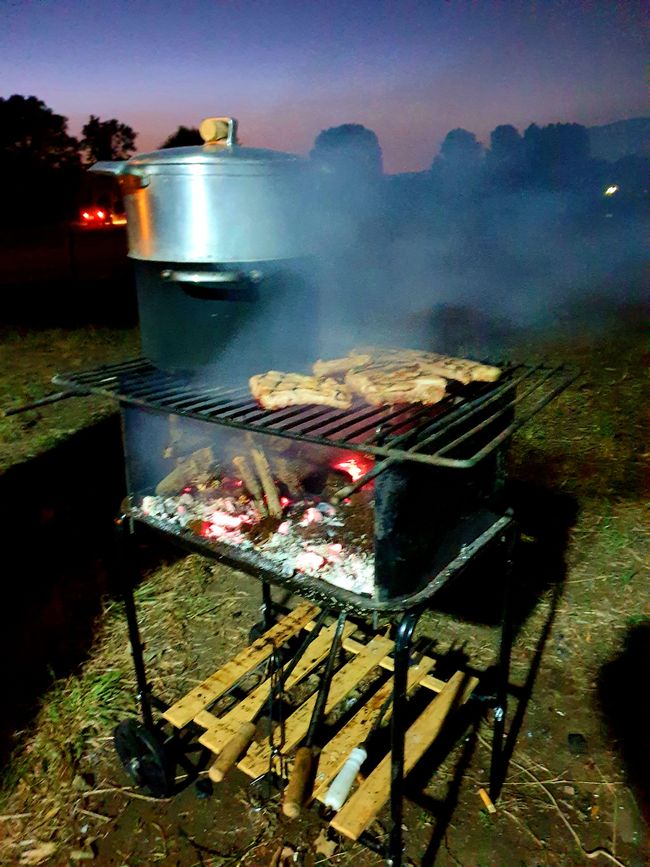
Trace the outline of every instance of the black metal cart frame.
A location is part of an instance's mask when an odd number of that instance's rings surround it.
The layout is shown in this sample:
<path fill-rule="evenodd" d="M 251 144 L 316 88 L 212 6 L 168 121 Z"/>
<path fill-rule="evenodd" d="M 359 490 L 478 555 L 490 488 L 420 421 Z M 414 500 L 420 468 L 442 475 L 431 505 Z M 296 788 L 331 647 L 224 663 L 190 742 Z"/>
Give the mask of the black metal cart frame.
<path fill-rule="evenodd" d="M 404 768 L 407 709 L 407 679 L 411 656 L 413 634 L 421 615 L 442 588 L 459 579 L 464 571 L 489 547 L 498 546 L 503 555 L 503 600 L 499 642 L 494 681 L 494 717 L 490 772 L 490 794 L 493 801 L 497 799 L 505 771 L 503 760 L 512 635 L 511 609 L 509 603 L 513 571 L 513 554 L 518 535 L 517 524 L 511 516 L 504 516 L 495 520 L 494 524 L 432 580 L 423 592 L 396 601 L 394 605 L 381 605 L 382 612 L 390 617 L 395 626 L 393 689 L 392 697 L 393 707 L 390 737 L 391 759 L 390 828 L 387 846 L 365 832 L 359 841 L 384 856 L 386 864 L 398 867 L 403 864 L 404 846 L 402 827 L 404 788 Z M 139 520 L 126 513 L 116 520 L 120 590 L 124 603 L 137 687 L 137 696 L 143 725 L 155 736 L 158 730 L 154 717 L 154 709 L 165 710 L 165 705 L 152 694 L 147 675 L 134 592 L 138 579 L 134 548 L 134 538 Z M 228 562 L 261 581 L 262 595 L 262 620 L 266 626 L 273 622 L 273 605 L 271 586 L 275 584 L 285 589 L 292 584 L 283 576 L 274 576 L 268 572 L 263 574 L 232 556 Z M 332 611 L 348 609 L 356 613 L 362 613 L 356 599 L 322 599 L 322 592 L 311 587 L 305 592 L 300 595 L 321 603 L 325 602 Z M 212 545 L 184 538 L 181 543 L 184 548 L 218 560 L 224 559 Z M 295 591 L 300 592 L 301 579 L 296 579 Z M 339 589 L 340 596 L 356 597 Z"/>

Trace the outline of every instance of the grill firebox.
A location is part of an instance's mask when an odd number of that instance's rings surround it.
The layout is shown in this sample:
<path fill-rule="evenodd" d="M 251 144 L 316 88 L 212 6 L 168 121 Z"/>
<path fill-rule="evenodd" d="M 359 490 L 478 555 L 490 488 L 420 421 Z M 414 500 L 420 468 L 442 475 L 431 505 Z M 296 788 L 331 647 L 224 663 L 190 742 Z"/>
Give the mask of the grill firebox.
<path fill-rule="evenodd" d="M 72 375 L 59 375 L 55 380 L 66 388 L 116 397 L 121 404 L 130 510 L 134 517 L 188 544 L 319 600 L 332 595 L 338 603 L 368 609 L 398 609 L 426 589 L 431 578 L 498 522 L 498 500 L 503 481 L 506 450 L 513 432 L 572 380 L 572 371 L 544 366 L 502 365 L 503 375 L 497 383 L 478 383 L 452 393 L 436 406 L 356 406 L 346 411 L 307 405 L 272 411 L 260 409 L 246 388 L 205 387 L 186 377 L 163 372 L 140 359 Z M 282 515 L 253 521 L 243 492 L 251 488 L 232 467 L 253 467 L 260 454 L 281 501 Z M 270 504 L 260 491 L 255 502 L 263 511 Z"/>

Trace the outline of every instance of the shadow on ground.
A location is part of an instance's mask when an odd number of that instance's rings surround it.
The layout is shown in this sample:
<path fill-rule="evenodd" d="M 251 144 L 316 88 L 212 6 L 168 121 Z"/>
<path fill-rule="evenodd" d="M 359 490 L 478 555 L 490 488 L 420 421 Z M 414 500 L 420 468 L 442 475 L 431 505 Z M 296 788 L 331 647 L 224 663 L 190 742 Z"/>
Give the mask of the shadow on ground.
<path fill-rule="evenodd" d="M 103 594 L 115 590 L 110 575 L 114 549 L 114 520 L 125 492 L 119 417 L 115 414 L 73 435 L 54 448 L 25 463 L 14 465 L 0 479 L 0 521 L 5 530 L 5 571 L 3 583 L 4 602 L 0 616 L 0 672 L 6 700 L 0 724 L 0 762 L 11 752 L 14 733 L 28 722 L 41 696 L 53 679 L 73 672 L 86 657 L 92 641 Z M 151 556 L 156 563 L 165 558 L 167 552 L 160 547 Z"/>
<path fill-rule="evenodd" d="M 578 507 L 574 497 L 533 484 L 513 481 L 507 483 L 503 498 L 505 506 L 511 509 L 521 532 L 521 538 L 515 556 L 512 597 L 510 601 L 515 629 L 520 627 L 537 605 L 540 597 L 550 589 L 562 587 L 566 574 L 565 556 L 569 531 L 577 519 Z M 435 609 L 450 614 L 460 620 L 496 626 L 501 622 L 504 591 L 502 553 L 495 549 L 494 554 L 482 558 L 476 569 L 467 572 L 459 582 L 453 583 L 436 597 Z"/>
<path fill-rule="evenodd" d="M 507 775 L 507 771 L 533 691 L 546 644 L 555 618 L 563 591 L 566 571 L 565 556 L 570 528 L 574 525 L 578 512 L 577 503 L 572 497 L 527 483 L 509 482 L 505 495 L 520 528 L 522 537 L 515 552 L 512 588 L 509 601 L 512 615 L 513 639 L 536 607 L 542 595 L 549 594 L 549 609 L 538 635 L 525 682 L 517 688 L 510 687 L 511 711 L 506 717 L 507 736 L 497 765 L 496 784 L 498 789 Z M 435 817 L 434 831 L 421 862 L 424 866 L 434 864 L 457 805 L 463 777 L 472 760 L 476 745 L 478 727 L 487 705 L 479 701 L 471 701 L 455 715 L 450 715 L 441 735 L 419 762 L 407 781 L 409 797 Z M 463 622 L 499 626 L 502 617 L 504 598 L 504 575 L 503 554 L 497 550 L 493 556 L 482 558 L 478 567 L 438 597 L 436 608 Z M 432 775 L 460 739 L 462 744 L 444 800 L 436 800 L 423 793 Z M 451 652 L 452 660 L 442 659 L 437 669 L 440 677 L 468 666 L 462 645 Z M 495 690 L 496 662 L 481 678 L 479 694 L 488 699 Z"/>
<path fill-rule="evenodd" d="M 630 786 L 634 792 L 640 809 L 646 821 L 650 824 L 650 707 L 643 697 L 648 676 L 650 672 L 650 620 L 646 620 L 628 629 L 622 650 L 617 657 L 602 667 L 598 680 L 598 694 L 602 714 L 608 728 L 611 739 L 620 752 L 623 759 Z"/>

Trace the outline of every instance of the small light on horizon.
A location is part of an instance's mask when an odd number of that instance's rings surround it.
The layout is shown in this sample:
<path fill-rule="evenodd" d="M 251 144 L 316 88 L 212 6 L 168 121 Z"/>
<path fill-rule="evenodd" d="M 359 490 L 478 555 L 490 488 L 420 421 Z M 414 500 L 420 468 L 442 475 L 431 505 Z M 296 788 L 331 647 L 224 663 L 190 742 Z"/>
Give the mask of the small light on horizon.
<path fill-rule="evenodd" d="M 604 191 L 604 195 L 607 196 L 611 196 L 618 192 L 619 190 L 619 186 L 617 185 L 609 185 Z"/>

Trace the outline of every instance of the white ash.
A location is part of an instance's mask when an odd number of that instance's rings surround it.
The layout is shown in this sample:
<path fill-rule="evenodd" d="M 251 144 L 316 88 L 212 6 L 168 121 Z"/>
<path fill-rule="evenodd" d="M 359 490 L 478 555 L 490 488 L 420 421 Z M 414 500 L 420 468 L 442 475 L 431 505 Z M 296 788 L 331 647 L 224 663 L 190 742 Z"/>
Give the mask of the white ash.
<path fill-rule="evenodd" d="M 142 516 L 196 533 L 196 523 L 201 523 L 200 536 L 237 548 L 255 551 L 264 556 L 281 575 L 299 577 L 303 575 L 320 578 L 336 586 L 358 594 L 374 597 L 374 556 L 370 553 L 353 551 L 336 542 L 337 529 L 345 525 L 335 507 L 328 503 L 316 503 L 292 504 L 278 528 L 263 541 L 252 542 L 246 531 L 261 522 L 261 516 L 252 503 L 244 497 L 211 497 L 205 494 L 184 493 L 177 496 L 144 496 L 140 506 Z M 311 538 L 305 538 L 301 531 L 309 526 Z"/>

